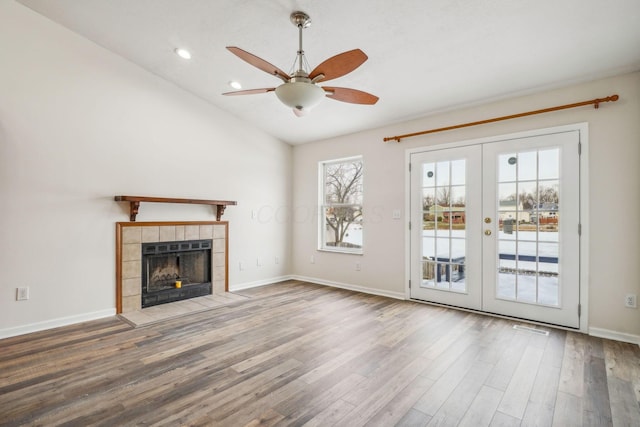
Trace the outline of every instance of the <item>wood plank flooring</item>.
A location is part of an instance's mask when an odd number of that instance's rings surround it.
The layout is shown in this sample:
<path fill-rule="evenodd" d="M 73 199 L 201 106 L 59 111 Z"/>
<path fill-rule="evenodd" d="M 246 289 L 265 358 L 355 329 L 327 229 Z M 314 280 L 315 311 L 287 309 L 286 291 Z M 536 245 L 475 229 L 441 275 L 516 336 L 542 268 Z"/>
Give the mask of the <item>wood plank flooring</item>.
<path fill-rule="evenodd" d="M 294 281 L 241 291 L 246 299 L 204 312 L 136 328 L 114 317 L 27 335 L 0 340 L 0 425 L 118 426 L 122 425 L 199 426 L 395 426 L 640 426 L 640 347 L 549 328 L 549 336 L 513 329 L 513 321 Z"/>

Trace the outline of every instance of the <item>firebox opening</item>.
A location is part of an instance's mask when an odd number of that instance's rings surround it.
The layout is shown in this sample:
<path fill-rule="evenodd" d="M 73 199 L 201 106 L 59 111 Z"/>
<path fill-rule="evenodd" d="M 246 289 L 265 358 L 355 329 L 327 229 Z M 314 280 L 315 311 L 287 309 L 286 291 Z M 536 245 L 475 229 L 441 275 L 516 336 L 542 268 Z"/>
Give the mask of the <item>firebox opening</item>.
<path fill-rule="evenodd" d="M 166 242 L 142 243 L 142 308 L 165 303 L 211 294 L 212 289 L 211 278 L 211 256 L 212 240 L 193 240 L 191 241 Z M 179 280 L 181 286 L 176 286 Z"/>

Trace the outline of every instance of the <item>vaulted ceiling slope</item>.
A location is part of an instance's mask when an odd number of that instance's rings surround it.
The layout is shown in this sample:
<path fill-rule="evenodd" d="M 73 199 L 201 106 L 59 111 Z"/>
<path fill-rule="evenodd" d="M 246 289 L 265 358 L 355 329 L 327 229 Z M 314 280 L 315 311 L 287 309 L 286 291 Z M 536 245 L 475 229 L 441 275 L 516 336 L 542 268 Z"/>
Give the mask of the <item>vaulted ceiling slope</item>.
<path fill-rule="evenodd" d="M 186 0 L 18 0 L 24 5 L 161 77 L 291 144 L 299 144 L 356 132 L 427 115 L 435 112 L 618 74 L 640 69 L 640 0 L 492 0 L 474 1 L 452 0 L 406 0 L 395 2 L 384 0 Z M 331 86 L 358 88 L 381 97 L 376 105 L 356 105 L 325 99 L 305 117 L 297 117 L 270 92 L 251 96 L 221 96 L 231 90 L 227 83 L 238 80 L 245 89 L 273 87 L 282 82 L 251 66 L 226 50 L 225 46 L 237 46 L 254 54 L 287 72 L 293 64 L 298 46 L 297 30 L 288 19 L 294 10 L 303 10 L 311 16 L 312 26 L 304 31 L 304 50 L 311 68 L 333 55 L 356 48 L 362 49 L 370 58 L 355 71 L 331 82 Z M 188 49 L 193 57 L 187 62 L 173 53 L 178 46 Z"/>

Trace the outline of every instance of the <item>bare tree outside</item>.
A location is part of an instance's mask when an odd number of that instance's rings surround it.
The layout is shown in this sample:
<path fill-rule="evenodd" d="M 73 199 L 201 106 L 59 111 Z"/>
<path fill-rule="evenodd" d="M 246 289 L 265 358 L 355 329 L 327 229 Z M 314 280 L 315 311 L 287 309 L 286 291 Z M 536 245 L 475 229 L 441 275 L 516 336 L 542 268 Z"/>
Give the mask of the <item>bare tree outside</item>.
<path fill-rule="evenodd" d="M 442 207 L 449 207 L 451 203 L 451 187 L 447 185 L 443 186 L 438 189 L 438 198 L 437 203 Z"/>
<path fill-rule="evenodd" d="M 558 188 L 557 184 L 546 186 L 541 183 L 538 187 L 538 194 L 533 194 L 530 192 L 523 191 L 518 195 L 518 199 L 522 206 L 522 210 L 532 210 L 543 204 L 553 203 L 558 204 L 559 201 Z M 508 196 L 507 200 L 515 200 L 516 196 L 515 194 Z"/>
<path fill-rule="evenodd" d="M 430 212 L 432 209 L 433 205 L 435 205 L 435 199 L 433 195 L 431 194 L 427 194 L 423 196 L 423 211 L 426 212 Z"/>
<path fill-rule="evenodd" d="M 549 186 L 540 185 L 538 191 L 539 203 L 559 203 L 558 190 L 558 184 Z"/>
<path fill-rule="evenodd" d="M 363 190 L 362 186 L 363 170 L 363 162 L 358 160 L 326 164 L 324 175 L 324 210 L 327 233 L 324 244 L 327 246 L 361 248 L 361 244 L 351 243 L 344 241 L 348 236 L 349 231 L 353 229 L 353 226 L 362 225 L 362 204 Z"/>

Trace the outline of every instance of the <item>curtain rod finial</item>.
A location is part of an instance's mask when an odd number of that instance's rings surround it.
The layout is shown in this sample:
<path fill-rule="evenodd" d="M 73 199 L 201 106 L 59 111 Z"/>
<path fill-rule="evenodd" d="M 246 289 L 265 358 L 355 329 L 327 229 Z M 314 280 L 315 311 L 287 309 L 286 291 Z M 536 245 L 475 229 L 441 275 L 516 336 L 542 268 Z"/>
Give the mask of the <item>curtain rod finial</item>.
<path fill-rule="evenodd" d="M 395 137 L 384 137 L 383 140 L 384 142 L 395 141 L 398 143 L 402 142 L 401 141 L 401 138 L 397 136 L 393 136 Z"/>

